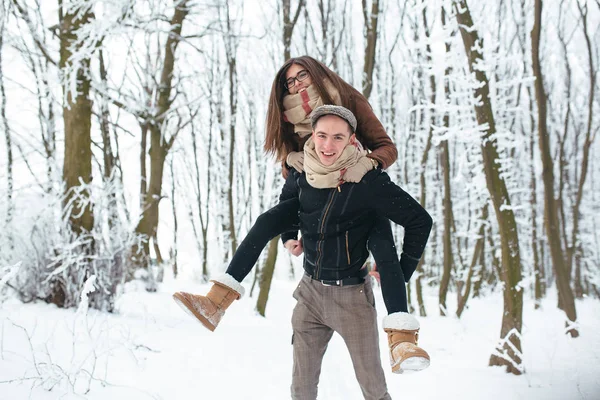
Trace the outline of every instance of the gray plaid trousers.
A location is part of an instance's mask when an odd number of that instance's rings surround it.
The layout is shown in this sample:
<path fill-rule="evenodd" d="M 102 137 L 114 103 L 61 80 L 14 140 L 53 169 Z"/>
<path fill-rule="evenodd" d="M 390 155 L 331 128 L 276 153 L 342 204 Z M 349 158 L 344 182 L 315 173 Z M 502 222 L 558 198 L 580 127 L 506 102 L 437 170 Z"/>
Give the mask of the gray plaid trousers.
<path fill-rule="evenodd" d="M 347 346 L 352 360 L 356 377 L 366 400 L 391 400 L 386 384 L 380 357 L 379 340 L 377 329 L 377 318 L 371 282 L 368 276 L 364 284 L 340 287 L 334 286 L 327 286 L 304 275 L 293 295 L 297 302 L 292 315 L 293 341 L 293 353 L 294 359 L 291 392 L 293 400 L 316 400 L 317 390 L 323 356 L 334 331 L 341 335 Z"/>

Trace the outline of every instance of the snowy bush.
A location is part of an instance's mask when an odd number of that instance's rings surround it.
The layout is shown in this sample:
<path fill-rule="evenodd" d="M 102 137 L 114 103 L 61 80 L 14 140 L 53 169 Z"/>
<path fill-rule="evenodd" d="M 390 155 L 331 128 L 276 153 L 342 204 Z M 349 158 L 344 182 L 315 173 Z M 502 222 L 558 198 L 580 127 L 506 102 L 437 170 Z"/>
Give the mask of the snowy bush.
<path fill-rule="evenodd" d="M 95 276 L 94 290 L 89 296 L 89 306 L 101 310 L 112 311 L 117 297 L 127 276 L 127 258 L 131 247 L 142 239 L 134 233 L 125 214 L 125 208 L 122 202 L 121 187 L 116 179 L 105 181 L 101 188 L 90 185 L 82 185 L 76 188 L 75 200 L 64 206 L 64 196 L 46 193 L 24 200 L 34 205 L 23 210 L 24 214 L 13 219 L 20 224 L 13 223 L 0 234 L 0 243 L 6 243 L 5 250 L 0 256 L 0 265 L 14 265 L 20 262 L 20 268 L 8 278 L 5 286 L 13 289 L 24 302 L 43 300 L 64 307 L 74 307 L 79 303 L 84 284 L 91 276 Z M 94 226 L 91 232 L 75 234 L 70 228 L 68 216 L 75 204 L 81 208 L 93 204 Z M 86 191 L 91 194 L 89 200 L 79 194 Z"/>

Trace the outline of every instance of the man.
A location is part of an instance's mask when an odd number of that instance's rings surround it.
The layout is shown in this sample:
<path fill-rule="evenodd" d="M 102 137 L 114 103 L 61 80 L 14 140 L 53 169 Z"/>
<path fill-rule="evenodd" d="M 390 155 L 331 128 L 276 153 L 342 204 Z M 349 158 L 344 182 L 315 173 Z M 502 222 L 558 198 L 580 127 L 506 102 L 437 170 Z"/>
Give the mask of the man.
<path fill-rule="evenodd" d="M 295 255 L 303 253 L 305 274 L 294 293 L 297 303 L 292 316 L 294 365 L 291 391 L 293 399 L 316 399 L 322 359 L 334 331 L 340 334 L 348 347 L 358 381 L 365 399 L 390 399 L 380 359 L 375 304 L 370 280 L 364 280 L 368 270 L 363 267 L 368 255 L 367 240 L 376 215 L 384 216 L 405 228 L 401 265 L 393 271 L 380 270 L 383 278 L 396 281 L 398 290 L 384 292 L 384 298 L 397 296 L 405 298 L 404 275 L 412 274 L 424 250 L 432 224 L 431 217 L 413 198 L 392 182 L 387 174 L 379 169 L 369 171 L 359 183 L 344 183 L 341 179 L 345 170 L 364 160 L 366 153 L 355 139 L 356 119 L 345 107 L 327 105 L 316 108 L 311 117 L 313 132 L 305 147 L 304 174 L 291 169 L 283 189 L 281 203 L 261 216 L 244 241 L 254 236 L 252 248 L 263 246 L 270 237 L 293 229 L 298 221 L 303 241 L 297 240 L 294 233 L 285 235 L 285 246 Z M 249 269 L 232 260 L 224 278 L 217 279 L 206 297 L 177 292 L 174 299 L 213 331 L 230 304 L 244 293 L 240 283 Z M 388 335 L 393 372 L 420 370 L 429 365 L 429 355 L 415 344 L 420 324 L 404 309 L 391 309 L 384 319 L 383 326 Z M 386 305 L 403 303 L 386 299 Z"/>
<path fill-rule="evenodd" d="M 368 256 L 367 237 L 376 213 L 382 215 L 405 227 L 403 257 L 411 257 L 415 266 L 422 254 L 432 225 L 431 217 L 416 201 L 392 182 L 386 173 L 378 169 L 372 170 L 357 184 L 344 184 L 340 179 L 346 169 L 357 163 L 366 154 L 354 137 L 355 117 L 349 110 L 339 106 L 322 106 L 315 110 L 311 118 L 313 129 L 312 137 L 305 146 L 305 175 L 291 171 L 283 190 L 282 198 L 298 197 L 300 204 L 300 225 L 302 241 L 291 238 L 285 242 L 285 247 L 294 254 L 304 253 L 305 274 L 293 295 L 298 301 L 292 316 L 294 357 L 292 397 L 300 399 L 316 399 L 321 362 L 328 343 L 334 331 L 340 334 L 348 347 L 359 383 L 366 399 L 389 399 L 380 360 L 376 315 L 370 280 L 363 280 L 367 272 L 363 266 Z M 389 344 L 404 347 L 410 332 L 418 330 L 418 322 L 405 313 L 395 312 L 384 318 L 384 328 L 397 342 Z M 428 356 L 413 341 L 411 348 L 421 352 L 415 363 L 428 363 Z"/>

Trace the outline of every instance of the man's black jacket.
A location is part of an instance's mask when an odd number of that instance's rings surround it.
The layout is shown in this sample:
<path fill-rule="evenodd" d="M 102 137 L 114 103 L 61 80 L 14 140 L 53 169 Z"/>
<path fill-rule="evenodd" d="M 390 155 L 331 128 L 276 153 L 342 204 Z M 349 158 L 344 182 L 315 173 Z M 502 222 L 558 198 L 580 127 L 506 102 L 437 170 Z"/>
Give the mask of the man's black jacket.
<path fill-rule="evenodd" d="M 377 168 L 367 173 L 359 183 L 345 183 L 337 188 L 327 189 L 317 189 L 309 185 L 304 174 L 292 169 L 287 178 L 280 197 L 281 201 L 293 198 L 299 198 L 299 218 L 304 250 L 304 270 L 316 279 L 335 280 L 356 276 L 368 257 L 367 240 L 376 215 L 380 215 L 404 227 L 405 233 L 403 245 L 403 253 L 417 260 L 422 256 L 432 225 L 432 218 L 417 201 L 390 180 L 388 174 Z M 283 242 L 297 237 L 294 232 L 282 235 Z"/>

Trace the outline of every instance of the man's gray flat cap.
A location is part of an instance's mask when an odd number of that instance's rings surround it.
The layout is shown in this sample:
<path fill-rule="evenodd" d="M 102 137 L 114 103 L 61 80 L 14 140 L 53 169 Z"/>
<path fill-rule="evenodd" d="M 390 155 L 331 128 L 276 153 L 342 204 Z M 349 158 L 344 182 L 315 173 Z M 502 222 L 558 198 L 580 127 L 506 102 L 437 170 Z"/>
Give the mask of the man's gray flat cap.
<path fill-rule="evenodd" d="M 339 117 L 345 120 L 350 126 L 353 133 L 356 132 L 357 122 L 355 117 L 353 113 L 348 109 L 344 107 L 335 105 L 323 105 L 315 109 L 311 115 L 311 123 L 313 130 L 318 120 L 322 117 L 326 115 L 334 115 Z"/>

